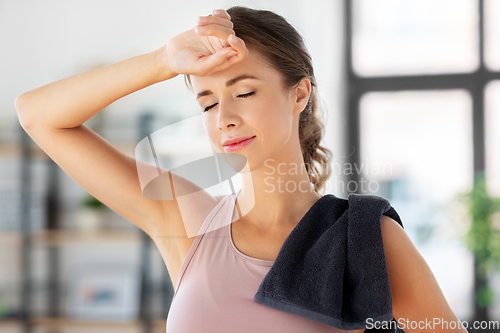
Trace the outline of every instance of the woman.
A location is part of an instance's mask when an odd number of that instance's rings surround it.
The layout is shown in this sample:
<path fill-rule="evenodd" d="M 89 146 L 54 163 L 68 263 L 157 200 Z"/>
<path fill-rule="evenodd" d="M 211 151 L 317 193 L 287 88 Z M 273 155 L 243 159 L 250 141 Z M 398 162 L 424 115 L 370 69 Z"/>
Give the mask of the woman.
<path fill-rule="evenodd" d="M 322 196 L 318 194 L 328 177 L 327 167 L 331 153 L 319 145 L 322 135 L 322 126 L 316 115 L 315 80 L 310 58 L 297 31 L 281 17 L 269 11 L 257 11 L 242 7 L 234 7 L 226 11 L 221 9 L 198 19 L 198 26 L 172 38 L 160 49 L 107 66 L 91 70 L 38 88 L 20 95 L 15 102 L 21 125 L 40 147 L 66 172 L 87 191 L 150 235 L 155 242 L 165 262 L 176 291 L 167 326 L 169 333 L 199 331 L 278 332 L 337 332 L 341 330 L 260 305 L 252 300 L 255 289 L 241 293 L 230 283 L 243 290 L 242 284 L 256 286 L 274 260 L 288 235 L 301 219 Z M 178 200 L 154 201 L 144 196 L 137 178 L 136 161 L 123 154 L 82 124 L 99 111 L 120 98 L 150 85 L 185 74 L 192 87 L 203 114 L 204 124 L 211 141 L 219 152 L 236 152 L 246 157 L 252 177 L 246 178 L 237 197 L 212 198 L 206 191 L 200 191 L 203 200 L 219 208 L 231 200 L 241 203 L 256 202 L 252 209 L 231 220 L 229 232 L 234 252 L 248 261 L 237 264 L 249 274 L 239 276 L 243 281 L 229 277 L 227 288 L 219 281 L 208 276 L 185 278 L 197 267 L 201 267 L 204 252 L 194 252 L 193 244 L 209 246 L 209 238 L 187 237 L 179 209 Z M 381 226 L 393 300 L 393 314 L 398 323 L 416 321 L 432 321 L 434 317 L 449 322 L 458 320 L 445 299 L 429 267 L 399 224 L 388 216 L 383 216 Z M 464 328 L 450 329 L 408 326 L 404 332 L 439 331 L 467 332 Z M 196 306 L 199 302 L 206 305 L 215 300 L 224 311 Z M 180 186 L 193 186 L 186 179 Z M 181 267 L 185 276 L 179 285 Z M 217 323 L 210 320 L 217 317 L 225 322 Z M 250 266 L 250 260 L 258 266 Z"/>

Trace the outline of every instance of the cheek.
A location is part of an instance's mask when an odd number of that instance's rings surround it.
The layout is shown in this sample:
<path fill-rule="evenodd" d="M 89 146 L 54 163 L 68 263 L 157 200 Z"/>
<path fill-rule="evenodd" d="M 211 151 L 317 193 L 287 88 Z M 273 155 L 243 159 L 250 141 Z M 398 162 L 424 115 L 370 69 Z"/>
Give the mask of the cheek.
<path fill-rule="evenodd" d="M 273 142 L 277 145 L 281 145 L 290 138 L 292 127 L 292 123 L 293 117 L 290 116 L 292 112 L 288 112 L 286 103 L 278 101 L 274 101 L 273 103 L 268 103 L 266 107 L 260 108 L 255 117 L 259 123 L 259 127 L 267 138 L 269 142 Z"/>
<path fill-rule="evenodd" d="M 217 139 L 216 135 L 218 135 L 217 126 L 216 122 L 210 117 L 203 115 L 203 124 L 205 131 L 212 142 L 215 144 Z"/>

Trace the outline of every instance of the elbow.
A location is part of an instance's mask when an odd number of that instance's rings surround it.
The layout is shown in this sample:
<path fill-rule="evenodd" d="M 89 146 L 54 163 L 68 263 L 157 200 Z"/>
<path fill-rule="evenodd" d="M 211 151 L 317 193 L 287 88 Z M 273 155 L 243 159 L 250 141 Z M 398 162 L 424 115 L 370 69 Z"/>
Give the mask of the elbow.
<path fill-rule="evenodd" d="M 15 107 L 18 114 L 19 115 L 25 108 L 25 100 L 26 98 L 24 93 L 18 96 L 17 96 L 14 103 L 15 103 Z"/>
<path fill-rule="evenodd" d="M 17 114 L 19 122 L 22 128 L 26 130 L 30 125 L 28 107 L 26 102 L 26 98 L 25 94 L 20 94 L 22 95 L 17 96 L 15 100 L 15 107 Z"/>

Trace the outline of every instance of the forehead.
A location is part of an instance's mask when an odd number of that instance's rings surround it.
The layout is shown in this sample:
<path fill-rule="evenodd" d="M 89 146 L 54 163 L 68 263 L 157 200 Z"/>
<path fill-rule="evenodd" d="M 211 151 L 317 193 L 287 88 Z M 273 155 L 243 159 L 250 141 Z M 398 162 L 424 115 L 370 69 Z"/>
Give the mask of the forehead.
<path fill-rule="evenodd" d="M 191 76 L 191 83 L 195 93 L 208 88 L 214 84 L 220 84 L 222 85 L 229 80 L 238 76 L 245 74 L 249 74 L 267 82 L 279 79 L 279 72 L 272 68 L 268 61 L 259 53 L 249 48 L 249 53 L 245 59 L 235 64 L 224 70 L 216 72 L 210 75 L 201 77 L 197 76 Z"/>

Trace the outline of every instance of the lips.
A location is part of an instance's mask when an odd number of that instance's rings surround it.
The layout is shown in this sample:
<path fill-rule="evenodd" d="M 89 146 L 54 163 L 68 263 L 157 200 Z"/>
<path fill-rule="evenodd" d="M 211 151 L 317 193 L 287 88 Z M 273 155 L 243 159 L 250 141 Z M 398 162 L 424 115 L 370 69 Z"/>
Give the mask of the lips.
<path fill-rule="evenodd" d="M 226 145 L 224 145 L 224 151 L 227 152 L 232 152 L 237 151 L 243 149 L 249 145 L 251 145 L 254 140 L 256 136 L 251 136 L 253 137 L 250 137 L 241 141 L 232 144 Z M 241 138 L 236 138 L 232 140 L 235 141 L 241 140 Z"/>
<path fill-rule="evenodd" d="M 247 136 L 245 137 L 238 137 L 228 140 L 224 141 L 223 146 L 227 146 L 241 142 L 254 137 L 256 136 Z"/>

